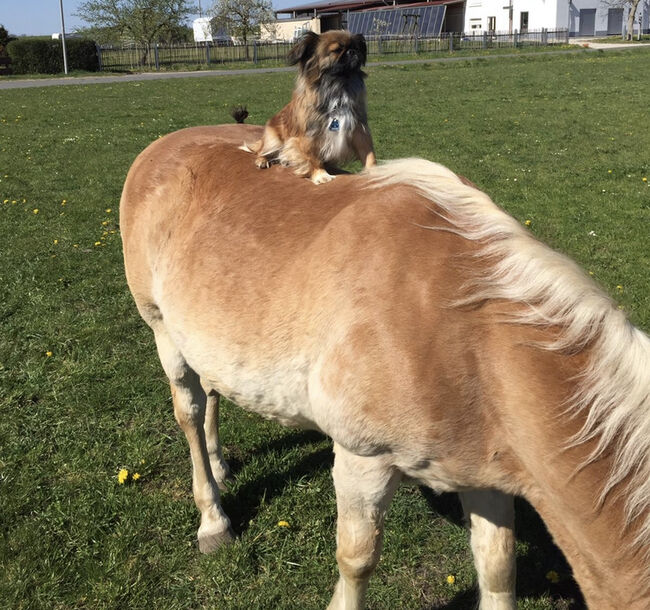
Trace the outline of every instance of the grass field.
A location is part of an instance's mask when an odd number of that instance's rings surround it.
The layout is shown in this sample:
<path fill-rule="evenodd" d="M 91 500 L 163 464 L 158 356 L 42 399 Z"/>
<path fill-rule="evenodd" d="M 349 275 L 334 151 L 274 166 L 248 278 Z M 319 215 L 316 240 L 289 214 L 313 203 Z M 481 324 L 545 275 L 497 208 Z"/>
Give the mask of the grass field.
<path fill-rule="evenodd" d="M 222 439 L 236 479 L 222 501 L 240 537 L 237 543 L 210 556 L 199 555 L 195 542 L 198 514 L 192 501 L 189 452 L 173 417 L 170 398 L 150 332 L 139 319 L 124 281 L 117 209 L 123 180 L 135 156 L 156 137 L 187 126 L 230 121 L 228 111 L 233 104 L 247 103 L 251 122 L 261 123 L 289 99 L 292 75 L 272 74 L 0 91 L 0 287 L 0 607 L 9 608 L 317 609 L 326 607 L 336 576 L 334 553 L 335 500 L 330 478 L 331 444 L 317 434 L 287 430 L 227 404 L 223 411 Z M 649 51 L 633 51 L 371 68 L 368 77 L 370 121 L 379 158 L 419 155 L 443 163 L 474 181 L 539 237 L 579 261 L 642 329 L 650 330 L 650 124 L 647 117 Z M 383 558 L 371 582 L 368 603 L 374 609 L 467 609 L 473 607 L 475 575 L 455 496 L 436 496 L 411 484 L 398 491 L 388 516 Z M 568 569 L 533 511 L 521 502 L 518 517 L 518 589 L 520 609 L 544 610 L 582 607 Z M 119 486 L 117 476 L 122 468 L 142 476 Z M 556 584 L 545 577 L 551 569 L 560 576 Z"/>

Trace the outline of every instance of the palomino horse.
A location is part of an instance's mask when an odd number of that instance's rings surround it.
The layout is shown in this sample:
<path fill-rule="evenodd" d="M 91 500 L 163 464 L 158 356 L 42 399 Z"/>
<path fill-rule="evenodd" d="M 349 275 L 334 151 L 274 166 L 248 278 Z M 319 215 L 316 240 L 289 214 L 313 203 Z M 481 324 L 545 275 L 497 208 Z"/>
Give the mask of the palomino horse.
<path fill-rule="evenodd" d="M 329 608 L 360 609 L 369 578 L 379 558 L 385 510 L 402 477 L 411 477 L 438 491 L 459 491 L 469 523 L 483 609 L 515 609 L 514 578 L 513 495 L 522 495 L 536 508 L 571 565 L 590 609 L 650 609 L 650 341 L 574 263 L 540 243 L 477 189 L 441 165 L 415 159 L 391 162 L 358 175 L 343 175 L 327 185 L 313 186 L 280 166 L 261 173 L 237 146 L 262 135 L 259 127 L 234 125 L 186 129 L 157 140 L 136 159 L 126 181 L 120 207 L 127 279 L 141 315 L 154 332 L 160 359 L 171 384 L 175 415 L 188 440 L 192 456 L 194 497 L 201 514 L 198 545 L 205 553 L 232 539 L 230 521 L 220 506 L 219 491 L 227 474 L 218 439 L 218 396 L 223 395 L 244 407 L 287 425 L 320 430 L 334 440 L 339 579 Z"/>

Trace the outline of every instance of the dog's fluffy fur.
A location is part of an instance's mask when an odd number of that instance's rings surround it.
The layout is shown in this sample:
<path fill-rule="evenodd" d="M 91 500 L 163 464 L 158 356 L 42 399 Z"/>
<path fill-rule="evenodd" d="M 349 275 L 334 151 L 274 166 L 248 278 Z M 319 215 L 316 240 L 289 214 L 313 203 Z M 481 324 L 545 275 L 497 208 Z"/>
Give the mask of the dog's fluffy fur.
<path fill-rule="evenodd" d="M 361 68 L 365 64 L 367 52 L 365 38 L 340 29 L 319 35 L 309 31 L 290 51 L 288 58 L 290 65 L 299 64 L 299 72 L 291 101 L 266 123 L 263 137 L 251 146 L 243 145 L 243 149 L 256 154 L 256 166 L 265 168 L 275 161 L 292 167 L 297 175 L 309 177 L 316 185 L 334 179 L 325 169 L 326 165 L 336 165 L 358 157 L 367 168 L 376 164 L 372 140 L 367 122 L 365 75 Z"/>

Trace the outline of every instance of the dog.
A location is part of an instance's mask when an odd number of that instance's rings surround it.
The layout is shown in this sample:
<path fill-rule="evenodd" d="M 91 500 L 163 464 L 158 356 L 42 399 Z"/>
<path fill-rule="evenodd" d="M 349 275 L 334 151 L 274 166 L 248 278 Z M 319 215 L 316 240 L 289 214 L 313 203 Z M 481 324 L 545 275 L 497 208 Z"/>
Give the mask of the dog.
<path fill-rule="evenodd" d="M 289 65 L 300 65 L 292 100 L 266 123 L 263 137 L 250 146 L 245 144 L 240 148 L 257 155 L 255 163 L 260 168 L 268 168 L 273 161 L 292 167 L 297 175 L 307 177 L 315 184 L 327 183 L 336 177 L 327 171 L 326 166 L 337 165 L 358 157 L 366 168 L 377 164 L 367 119 L 365 74 L 361 69 L 366 63 L 367 49 L 364 37 L 342 30 L 332 30 L 319 35 L 313 32 L 306 33 L 288 53 Z"/>

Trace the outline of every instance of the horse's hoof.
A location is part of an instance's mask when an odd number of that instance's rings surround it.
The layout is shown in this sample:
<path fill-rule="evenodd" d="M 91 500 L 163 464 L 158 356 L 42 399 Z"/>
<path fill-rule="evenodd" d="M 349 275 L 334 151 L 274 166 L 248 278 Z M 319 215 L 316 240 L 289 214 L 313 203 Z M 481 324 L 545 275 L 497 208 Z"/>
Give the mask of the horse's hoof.
<path fill-rule="evenodd" d="M 207 554 L 212 552 L 221 546 L 232 543 L 234 541 L 235 537 L 234 533 L 230 527 L 226 528 L 228 529 L 216 531 L 199 531 L 198 536 L 199 549 L 201 553 Z"/>

